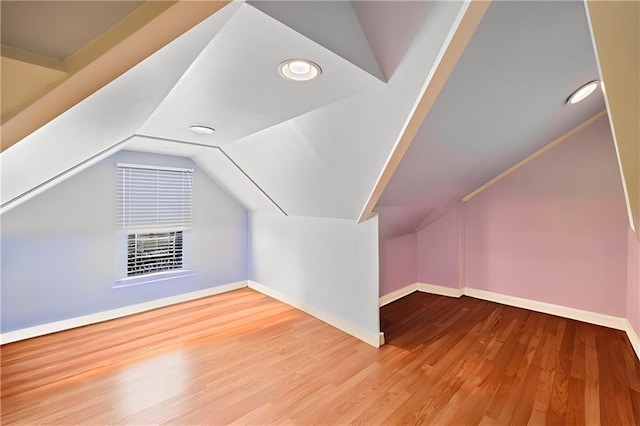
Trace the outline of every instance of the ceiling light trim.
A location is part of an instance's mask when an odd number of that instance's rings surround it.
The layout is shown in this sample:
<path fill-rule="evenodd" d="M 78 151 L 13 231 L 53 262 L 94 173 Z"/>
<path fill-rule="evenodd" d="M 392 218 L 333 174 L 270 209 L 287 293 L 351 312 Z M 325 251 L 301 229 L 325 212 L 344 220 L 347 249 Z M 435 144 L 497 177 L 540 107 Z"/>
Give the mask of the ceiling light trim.
<path fill-rule="evenodd" d="M 278 67 L 278 72 L 284 79 L 297 82 L 303 82 L 313 80 L 322 74 L 322 69 L 318 64 L 310 60 L 301 58 L 291 58 L 280 63 Z"/>
<path fill-rule="evenodd" d="M 192 125 L 189 127 L 191 131 L 198 134 L 205 135 L 211 134 L 215 132 L 215 128 L 203 125 Z"/>
<path fill-rule="evenodd" d="M 582 101 L 588 97 L 595 92 L 598 87 L 600 82 L 598 80 L 594 80 L 586 83 L 576 90 L 567 98 L 565 102 L 570 105 L 578 103 Z"/>

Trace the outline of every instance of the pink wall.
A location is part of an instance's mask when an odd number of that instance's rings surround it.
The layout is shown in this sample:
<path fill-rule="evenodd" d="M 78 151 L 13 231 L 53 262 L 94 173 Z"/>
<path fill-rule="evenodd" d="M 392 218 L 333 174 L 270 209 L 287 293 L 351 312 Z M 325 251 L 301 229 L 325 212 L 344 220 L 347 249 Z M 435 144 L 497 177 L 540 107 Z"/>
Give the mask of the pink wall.
<path fill-rule="evenodd" d="M 629 227 L 628 238 L 628 252 L 627 275 L 627 316 L 637 335 L 640 335 L 640 244 Z"/>
<path fill-rule="evenodd" d="M 456 288 L 459 288 L 458 225 L 457 209 L 453 208 L 432 224 L 418 232 L 417 239 L 417 274 L 418 282 Z"/>
<path fill-rule="evenodd" d="M 382 296 L 396 290 L 417 282 L 416 273 L 416 258 L 417 254 L 416 245 L 416 234 L 412 233 L 390 239 L 381 239 L 379 244 L 380 286 L 379 295 Z"/>
<path fill-rule="evenodd" d="M 625 317 L 627 309 L 627 223 L 624 198 L 611 134 L 605 117 L 506 177 L 465 204 L 465 228 L 466 286 L 474 288 L 606 314 Z"/>

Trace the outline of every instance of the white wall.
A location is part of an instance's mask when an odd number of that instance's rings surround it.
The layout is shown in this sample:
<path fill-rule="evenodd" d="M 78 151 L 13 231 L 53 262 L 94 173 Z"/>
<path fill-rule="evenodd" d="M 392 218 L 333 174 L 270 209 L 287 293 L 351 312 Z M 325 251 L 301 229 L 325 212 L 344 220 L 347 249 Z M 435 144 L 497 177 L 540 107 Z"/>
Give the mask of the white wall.
<path fill-rule="evenodd" d="M 123 151 L 104 160 L 1 215 L 1 245 L 1 332 L 6 332 L 90 314 L 217 286 L 247 279 L 248 228 L 247 213 L 189 159 Z M 190 265 L 195 272 L 194 276 L 123 288 L 111 289 L 117 277 L 116 236 L 116 166 L 118 162 L 194 168 L 194 201 L 192 235 L 192 257 Z"/>
<path fill-rule="evenodd" d="M 251 242 L 251 266 L 249 274 L 250 279 L 266 287 L 274 295 L 295 305 L 372 344 L 378 341 L 379 326 L 378 293 L 379 289 L 378 268 L 378 221 L 376 216 L 363 224 L 356 224 L 354 220 L 305 217 L 297 217 L 256 213 L 250 213 Z"/>

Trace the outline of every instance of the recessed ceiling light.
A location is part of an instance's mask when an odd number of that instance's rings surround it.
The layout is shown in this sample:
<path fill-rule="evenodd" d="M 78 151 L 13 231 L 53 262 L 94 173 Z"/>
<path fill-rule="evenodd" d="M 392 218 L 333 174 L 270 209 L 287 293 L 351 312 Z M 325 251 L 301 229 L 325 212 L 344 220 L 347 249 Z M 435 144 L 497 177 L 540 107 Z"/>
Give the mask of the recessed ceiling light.
<path fill-rule="evenodd" d="M 189 128 L 194 132 L 200 134 L 210 134 L 212 133 L 216 130 L 212 128 L 207 126 L 197 125 L 193 125 Z"/>
<path fill-rule="evenodd" d="M 589 82 L 582 86 L 571 94 L 568 98 L 566 102 L 569 104 L 574 104 L 579 102 L 583 100 L 595 91 L 599 85 L 598 81 L 594 80 L 594 81 Z"/>
<path fill-rule="evenodd" d="M 278 67 L 278 71 L 283 78 L 295 81 L 307 81 L 315 78 L 322 73 L 321 68 L 314 62 L 304 59 L 288 59 L 280 64 Z"/>

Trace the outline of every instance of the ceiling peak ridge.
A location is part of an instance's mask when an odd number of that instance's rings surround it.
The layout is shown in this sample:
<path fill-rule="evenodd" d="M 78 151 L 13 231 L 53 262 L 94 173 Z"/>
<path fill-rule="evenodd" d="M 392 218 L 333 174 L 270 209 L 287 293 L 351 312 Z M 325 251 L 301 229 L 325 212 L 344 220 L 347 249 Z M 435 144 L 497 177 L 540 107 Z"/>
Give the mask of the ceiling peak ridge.
<path fill-rule="evenodd" d="M 420 95 L 383 167 L 359 216 L 358 223 L 362 223 L 372 217 L 374 209 L 408 149 L 454 69 L 463 52 L 468 44 L 489 7 L 491 1 L 475 0 L 467 0 L 457 17 L 456 21 L 450 31 L 445 43 L 441 48 L 439 57 L 427 78 Z"/>
<path fill-rule="evenodd" d="M 252 7 L 274 20 L 284 25 L 363 70 L 368 74 L 383 83 L 388 82 L 373 52 L 351 2 L 345 1 L 258 1 L 246 1 L 247 5 Z"/>
<path fill-rule="evenodd" d="M 286 126 L 291 123 L 302 118 L 326 111 L 327 107 L 349 101 L 351 99 L 355 97 L 362 96 L 362 92 L 358 92 L 346 96 L 318 106 L 312 109 L 278 122 L 264 128 L 256 130 L 256 131 L 241 137 L 233 141 L 225 143 L 225 145 L 229 145 L 246 141 L 252 138 L 259 137 L 266 132 L 277 131 L 279 127 Z"/>
<path fill-rule="evenodd" d="M 186 33 L 180 37 L 183 37 L 196 30 L 205 26 L 212 21 L 220 19 L 224 19 L 225 21 L 220 28 L 218 28 L 210 39 L 199 51 L 199 52 L 180 76 L 175 82 L 169 91 L 167 91 L 161 100 L 143 123 L 138 127 L 137 132 L 141 131 L 146 126 L 150 119 L 154 116 L 156 112 L 169 96 L 175 91 L 177 86 L 185 79 L 189 72 L 195 65 L 199 59 L 222 30 L 233 17 L 240 8 L 244 1 L 241 2 L 233 1 L 216 13 L 210 16 L 197 25 Z"/>

